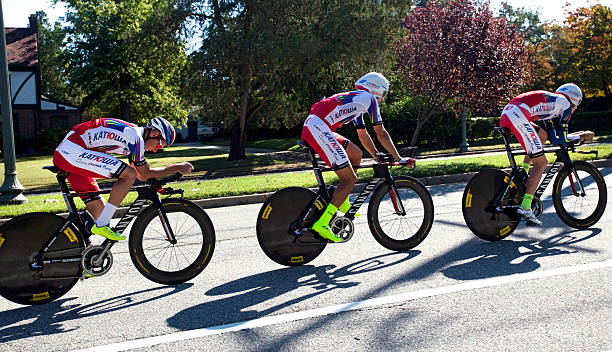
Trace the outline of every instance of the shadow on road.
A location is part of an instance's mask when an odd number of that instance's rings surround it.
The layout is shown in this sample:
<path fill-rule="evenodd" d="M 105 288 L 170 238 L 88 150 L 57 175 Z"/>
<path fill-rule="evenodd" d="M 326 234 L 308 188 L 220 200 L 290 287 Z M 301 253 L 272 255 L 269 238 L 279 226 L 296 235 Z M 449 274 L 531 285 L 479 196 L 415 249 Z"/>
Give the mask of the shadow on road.
<path fill-rule="evenodd" d="M 412 251 L 401 253 L 391 253 L 362 260 L 340 268 L 333 265 L 319 266 L 306 265 L 298 267 L 284 268 L 246 277 L 226 283 L 209 290 L 206 294 L 211 296 L 226 295 L 232 296 L 203 303 L 189 308 L 168 319 L 168 325 L 183 330 L 187 330 L 241 321 L 248 320 L 271 314 L 281 309 L 318 296 L 324 293 L 335 290 L 340 294 L 342 288 L 353 287 L 361 283 L 351 280 L 351 276 L 381 269 L 405 262 L 417 256 L 421 251 Z M 258 310 L 256 306 L 260 303 L 277 299 L 287 293 L 305 287 L 311 288 L 305 294 L 266 309 Z"/>
<path fill-rule="evenodd" d="M 180 292 L 194 285 L 189 283 L 175 286 L 166 286 L 144 290 L 107 299 L 94 303 L 86 305 L 71 304 L 72 298 L 61 298 L 44 305 L 34 306 L 25 306 L 11 310 L 0 312 L 0 321 L 2 325 L 0 329 L 0 344 L 7 342 L 35 336 L 40 336 L 64 333 L 75 329 L 65 329 L 62 323 L 68 321 L 107 313 L 151 302 Z M 139 294 L 147 296 L 158 291 L 160 295 L 144 299 L 138 299 Z"/>

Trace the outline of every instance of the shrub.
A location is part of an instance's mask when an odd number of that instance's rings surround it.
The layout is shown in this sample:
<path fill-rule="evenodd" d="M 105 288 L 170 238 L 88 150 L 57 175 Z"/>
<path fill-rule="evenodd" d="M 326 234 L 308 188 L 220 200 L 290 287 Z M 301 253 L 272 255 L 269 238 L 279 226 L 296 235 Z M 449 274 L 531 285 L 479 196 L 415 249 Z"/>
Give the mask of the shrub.
<path fill-rule="evenodd" d="M 61 129 L 48 129 L 41 131 L 37 133 L 36 144 L 36 150 L 43 153 L 52 153 L 66 135 L 69 129 Z"/>

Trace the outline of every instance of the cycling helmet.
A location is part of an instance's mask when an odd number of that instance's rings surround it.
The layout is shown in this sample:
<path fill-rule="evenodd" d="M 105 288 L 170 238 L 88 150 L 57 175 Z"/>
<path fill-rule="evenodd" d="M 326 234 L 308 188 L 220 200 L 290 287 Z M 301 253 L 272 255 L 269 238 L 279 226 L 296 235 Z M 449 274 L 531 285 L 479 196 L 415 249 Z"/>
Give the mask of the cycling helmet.
<path fill-rule="evenodd" d="M 176 136 L 175 129 L 167 120 L 160 116 L 153 118 L 150 122 L 149 127 L 157 129 L 161 133 L 161 137 L 166 141 L 168 146 L 173 144 Z"/>
<path fill-rule="evenodd" d="M 373 95 L 380 98 L 384 98 L 389 90 L 389 82 L 382 74 L 374 72 L 370 72 L 365 75 L 359 79 L 355 82 L 355 88 L 367 91 Z"/>
<path fill-rule="evenodd" d="M 556 93 L 561 94 L 568 98 L 573 105 L 577 106 L 581 103 L 582 99 L 582 93 L 580 88 L 576 85 L 572 83 L 567 83 L 560 86 L 555 92 Z"/>

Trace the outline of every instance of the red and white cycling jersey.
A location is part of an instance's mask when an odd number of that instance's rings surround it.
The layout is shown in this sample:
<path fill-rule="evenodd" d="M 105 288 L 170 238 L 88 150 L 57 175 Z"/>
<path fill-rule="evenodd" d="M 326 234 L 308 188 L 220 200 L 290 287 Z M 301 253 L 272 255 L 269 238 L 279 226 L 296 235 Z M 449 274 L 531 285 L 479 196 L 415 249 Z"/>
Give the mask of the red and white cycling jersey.
<path fill-rule="evenodd" d="M 135 165 L 140 166 L 146 163 L 144 155 L 145 148 L 143 136 L 144 129 L 133 124 L 117 119 L 103 118 L 82 123 L 72 128 L 65 138 L 55 150 L 53 161 L 56 166 L 69 173 L 68 180 L 75 191 L 80 192 L 95 191 L 99 189 L 94 178 L 107 178 L 118 177 L 127 166 L 124 162 L 109 154 L 118 154 L 128 156 L 129 161 Z"/>
<path fill-rule="evenodd" d="M 331 168 L 335 170 L 340 169 L 349 165 L 349 160 L 344 149 L 349 141 L 333 131 L 346 123 L 352 121 L 356 128 L 365 128 L 363 114 L 368 113 L 373 125 L 383 124 L 376 98 L 367 91 L 358 90 L 337 94 L 323 99 L 312 106 L 309 115 L 304 124 L 302 132 L 302 140 L 306 141 Z"/>
<path fill-rule="evenodd" d="M 558 119 L 557 123 L 566 128 L 571 117 L 572 107 L 568 99 L 564 95 L 543 91 L 532 91 L 518 95 L 509 102 L 504 109 L 500 118 L 500 126 L 509 128 L 519 141 L 527 153 L 532 157 L 536 157 L 543 154 L 543 146 L 537 132 L 538 128 L 532 121 L 544 121 L 552 126 L 552 120 Z M 565 131 L 563 137 L 567 141 L 567 134 Z"/>

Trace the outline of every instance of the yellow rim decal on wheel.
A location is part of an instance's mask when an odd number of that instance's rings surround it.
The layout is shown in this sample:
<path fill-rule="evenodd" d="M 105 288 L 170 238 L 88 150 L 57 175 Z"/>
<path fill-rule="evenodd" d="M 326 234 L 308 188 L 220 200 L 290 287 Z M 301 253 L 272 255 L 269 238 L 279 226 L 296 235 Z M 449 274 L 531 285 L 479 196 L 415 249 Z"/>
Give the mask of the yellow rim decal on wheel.
<path fill-rule="evenodd" d="M 466 195 L 466 202 L 465 206 L 466 208 L 470 208 L 471 207 L 472 193 L 471 195 L 470 190 L 468 190 L 468 193 Z"/>
<path fill-rule="evenodd" d="M 290 259 L 290 263 L 299 263 L 304 261 L 303 256 L 299 256 L 297 257 L 291 257 Z"/>
<path fill-rule="evenodd" d="M 4 241 L 4 237 L 3 239 L 2 234 L 0 234 L 0 247 L 1 247 Z"/>
<path fill-rule="evenodd" d="M 75 234 L 70 228 L 66 228 L 64 231 L 64 232 L 69 240 L 71 241 L 69 242 L 78 242 L 77 236 Z"/>
<path fill-rule="evenodd" d="M 44 293 L 34 294 L 33 293 L 32 301 L 38 301 L 50 298 L 49 292 L 42 292 Z"/>
<path fill-rule="evenodd" d="M 272 211 L 272 208 L 270 204 L 268 204 L 262 215 L 262 218 L 267 220 L 271 211 Z"/>
<path fill-rule="evenodd" d="M 500 231 L 500 236 L 503 236 L 510 232 L 511 230 L 510 226 L 507 226 L 503 228 Z"/>
<path fill-rule="evenodd" d="M 319 199 L 315 204 L 318 209 L 318 210 L 322 210 L 323 209 L 323 205 Z"/>

